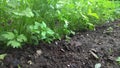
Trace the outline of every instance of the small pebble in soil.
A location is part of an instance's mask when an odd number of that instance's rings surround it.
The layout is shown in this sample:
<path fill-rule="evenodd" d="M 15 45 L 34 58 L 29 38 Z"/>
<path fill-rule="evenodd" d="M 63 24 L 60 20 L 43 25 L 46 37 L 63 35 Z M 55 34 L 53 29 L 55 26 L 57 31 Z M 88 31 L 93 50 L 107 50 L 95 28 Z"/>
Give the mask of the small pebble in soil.
<path fill-rule="evenodd" d="M 88 36 L 89 36 L 89 34 L 85 34 Z"/>
<path fill-rule="evenodd" d="M 32 64 L 34 63 L 30 60 L 29 59 L 28 64 L 32 65 L 30 64 Z"/>
<path fill-rule="evenodd" d="M 70 65 L 66 65 L 69 67 L 70 67 Z"/>
<path fill-rule="evenodd" d="M 41 50 L 37 50 L 36 53 L 37 56 L 39 56 L 43 53 L 42 52 Z"/>

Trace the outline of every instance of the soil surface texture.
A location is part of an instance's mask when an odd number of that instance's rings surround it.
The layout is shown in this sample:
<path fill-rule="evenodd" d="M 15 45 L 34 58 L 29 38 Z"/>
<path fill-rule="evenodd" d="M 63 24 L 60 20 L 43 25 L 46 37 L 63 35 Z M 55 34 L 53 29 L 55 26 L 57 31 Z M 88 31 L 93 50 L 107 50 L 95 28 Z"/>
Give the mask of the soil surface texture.
<path fill-rule="evenodd" d="M 95 65 L 99 63 L 100 65 L 101 63 L 101 68 L 120 68 L 120 63 L 119 65 L 117 61 L 116 63 L 116 58 L 120 56 L 120 20 L 118 20 L 111 23 L 108 22 L 103 25 L 99 26 L 96 27 L 96 30 L 92 31 L 79 32 L 77 33 L 73 36 L 71 36 L 71 39 L 67 40 L 63 39 L 59 41 L 58 40 L 51 43 L 52 44 L 41 43 L 37 46 L 29 45 L 24 46 L 22 49 L 10 49 L 12 48 L 6 49 L 0 49 L 0 54 L 8 53 L 7 54 L 7 56 L 3 59 L 5 60 L 0 60 L 0 68 L 95 68 Z"/>

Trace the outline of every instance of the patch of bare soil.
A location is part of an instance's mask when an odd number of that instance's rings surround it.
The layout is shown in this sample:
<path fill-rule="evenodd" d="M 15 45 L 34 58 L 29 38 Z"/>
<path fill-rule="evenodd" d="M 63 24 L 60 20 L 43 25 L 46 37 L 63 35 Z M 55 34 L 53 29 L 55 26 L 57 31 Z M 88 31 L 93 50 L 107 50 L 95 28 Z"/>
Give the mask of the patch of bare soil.
<path fill-rule="evenodd" d="M 95 64 L 98 63 L 102 64 L 101 65 L 101 68 L 120 68 L 120 66 L 115 60 L 119 55 L 120 57 L 120 20 L 118 20 L 112 23 L 107 23 L 101 26 L 98 27 L 97 26 L 95 31 L 92 31 L 80 32 L 75 35 L 71 37 L 70 41 L 68 41 L 64 40 L 64 39 L 60 41 L 56 41 L 51 44 L 40 43 L 38 46 L 32 46 L 27 45 L 21 49 L 8 49 L 4 50 L 2 49 L 1 48 L 0 53 L 6 53 L 8 54 L 5 58 L 4 60 L 0 61 L 0 68 L 95 68 Z"/>

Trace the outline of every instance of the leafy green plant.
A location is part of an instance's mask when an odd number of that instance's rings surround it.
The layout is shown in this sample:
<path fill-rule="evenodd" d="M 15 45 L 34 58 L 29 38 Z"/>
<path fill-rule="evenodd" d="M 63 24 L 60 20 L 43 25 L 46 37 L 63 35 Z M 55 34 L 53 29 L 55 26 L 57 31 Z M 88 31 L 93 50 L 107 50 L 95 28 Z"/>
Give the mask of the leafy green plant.
<path fill-rule="evenodd" d="M 18 48 L 21 47 L 21 43 L 24 42 L 28 41 L 27 40 L 27 38 L 23 35 L 25 34 L 20 34 L 19 36 L 16 32 L 16 34 L 12 32 L 7 32 L 1 35 L 2 37 L 0 38 L 4 38 L 3 41 L 7 41 L 7 46 L 10 46 L 14 48 Z"/>
<path fill-rule="evenodd" d="M 99 0 L 68 0 L 70 1 L 66 0 L 0 0 L 0 37 L 1 37 L 0 41 L 5 41 L 3 42 L 8 44 L 5 46 L 11 46 L 14 48 L 19 48 L 24 42 L 37 45 L 39 42 L 40 41 L 45 41 L 49 43 L 53 40 L 55 39 L 59 39 L 65 36 L 66 37 L 68 37 L 70 33 L 75 34 L 74 31 L 85 30 L 94 30 L 96 25 L 98 25 L 104 23 L 108 20 L 114 20 L 120 18 L 119 8 L 120 6 L 119 1 Z M 14 31 L 15 30 L 17 31 Z M 3 38 L 5 39 L 2 39 Z"/>
<path fill-rule="evenodd" d="M 38 40 L 44 40 L 50 43 L 50 40 L 51 42 L 53 38 L 54 40 L 54 31 L 53 31 L 49 28 L 47 26 L 44 22 L 40 23 L 39 22 L 35 22 L 35 24 L 34 25 L 30 25 L 28 28 L 28 29 L 31 34 L 32 39 L 36 40 L 37 44 L 38 42 Z"/>

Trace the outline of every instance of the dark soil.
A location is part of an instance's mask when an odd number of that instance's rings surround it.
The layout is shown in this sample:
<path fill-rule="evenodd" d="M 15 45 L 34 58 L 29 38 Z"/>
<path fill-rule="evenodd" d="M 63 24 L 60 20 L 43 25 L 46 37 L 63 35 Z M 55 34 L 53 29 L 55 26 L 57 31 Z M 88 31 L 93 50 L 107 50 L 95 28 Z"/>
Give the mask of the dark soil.
<path fill-rule="evenodd" d="M 120 20 L 118 20 L 112 23 L 107 23 L 101 26 L 98 27 L 97 26 L 95 31 L 92 31 L 80 32 L 73 36 L 72 36 L 70 40 L 66 40 L 62 39 L 61 41 L 56 41 L 51 44 L 41 43 L 37 46 L 30 46 L 28 45 L 24 47 L 21 49 L 12 49 L 0 50 L 0 53 L 7 53 L 7 55 L 4 60 L 1 60 L 0 63 L 0 68 L 95 68 L 95 64 L 98 63 L 99 63 L 102 65 L 101 68 L 120 68 L 120 66 L 115 60 L 119 55 L 120 57 Z M 113 31 L 107 32 L 107 29 L 110 27 L 114 28 L 113 29 Z"/>

